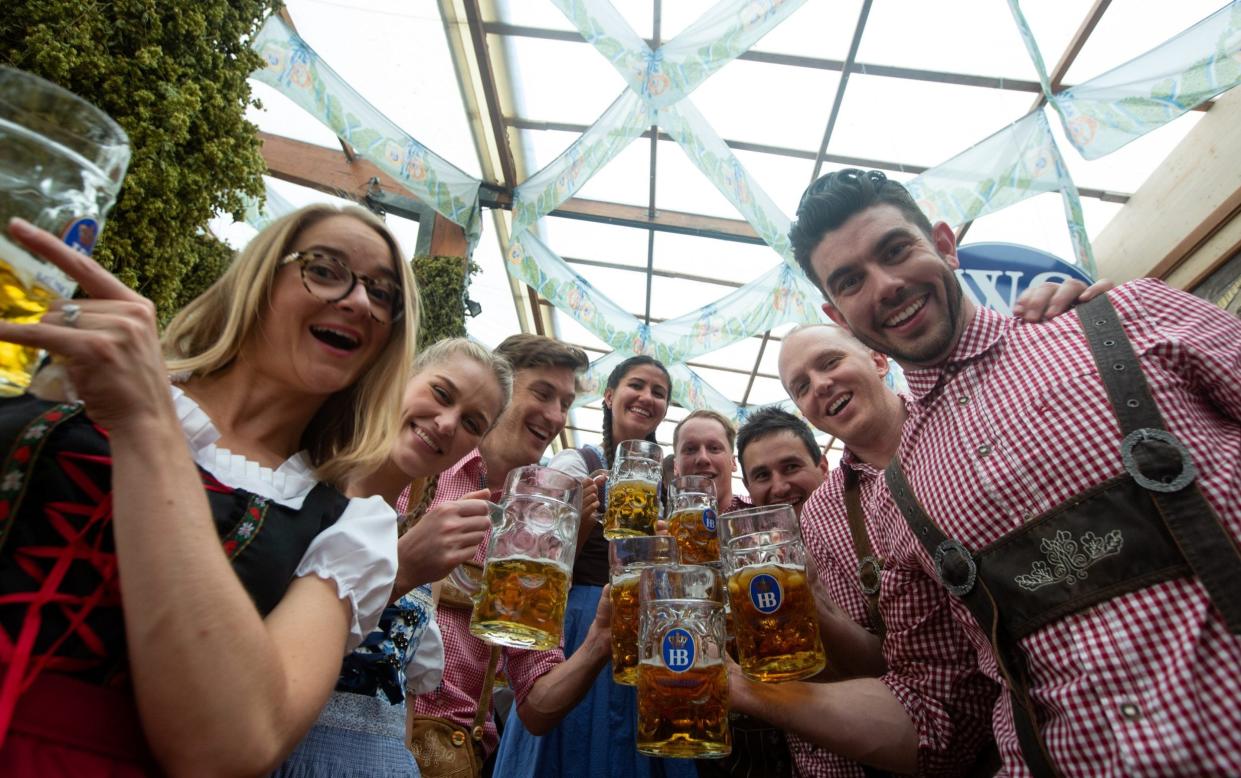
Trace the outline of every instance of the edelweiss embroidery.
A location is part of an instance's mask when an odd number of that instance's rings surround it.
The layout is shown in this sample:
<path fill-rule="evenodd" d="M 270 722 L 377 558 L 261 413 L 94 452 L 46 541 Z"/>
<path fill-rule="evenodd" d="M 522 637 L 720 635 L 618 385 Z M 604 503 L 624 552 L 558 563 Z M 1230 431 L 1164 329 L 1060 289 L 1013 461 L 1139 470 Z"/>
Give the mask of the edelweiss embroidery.
<path fill-rule="evenodd" d="M 1087 569 L 1103 558 L 1119 553 L 1123 544 L 1123 537 L 1120 530 L 1113 530 L 1101 538 L 1090 531 L 1082 535 L 1079 541 L 1075 541 L 1067 530 L 1058 530 L 1054 538 L 1045 538 L 1041 541 L 1040 549 L 1046 557 L 1046 561 L 1041 560 L 1033 562 L 1030 573 L 1017 575 L 1014 580 L 1021 588 L 1031 591 L 1063 581 L 1072 587 L 1077 581 L 1087 578 Z"/>

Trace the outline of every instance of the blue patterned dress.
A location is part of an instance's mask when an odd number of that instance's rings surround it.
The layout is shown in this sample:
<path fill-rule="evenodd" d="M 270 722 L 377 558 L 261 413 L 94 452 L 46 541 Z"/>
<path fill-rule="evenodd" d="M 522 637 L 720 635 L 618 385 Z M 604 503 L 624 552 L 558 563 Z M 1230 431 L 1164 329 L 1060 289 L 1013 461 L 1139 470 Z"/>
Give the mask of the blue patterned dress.
<path fill-rule="evenodd" d="M 417 778 L 421 773 L 405 744 L 406 720 L 406 668 L 433 617 L 434 608 L 428 583 L 403 596 L 385 610 L 378 629 L 369 634 L 360 646 L 345 657 L 336 688 L 312 729 L 284 763 L 272 775 L 281 778 Z"/>

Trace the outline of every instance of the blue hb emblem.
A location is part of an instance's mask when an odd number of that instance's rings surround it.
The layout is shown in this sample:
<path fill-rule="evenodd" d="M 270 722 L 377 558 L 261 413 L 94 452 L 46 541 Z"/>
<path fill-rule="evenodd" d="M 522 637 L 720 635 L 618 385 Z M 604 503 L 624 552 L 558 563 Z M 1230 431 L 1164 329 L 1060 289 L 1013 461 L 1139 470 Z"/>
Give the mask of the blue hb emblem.
<path fill-rule="evenodd" d="M 99 226 L 96 220 L 89 218 L 82 218 L 74 221 L 65 230 L 62 238 L 65 243 L 79 252 L 89 256 L 92 252 L 99 233 Z"/>
<path fill-rule="evenodd" d="M 668 669 L 678 673 L 686 671 L 693 666 L 695 658 L 695 642 L 693 636 L 683 628 L 674 628 L 665 633 L 662 643 L 662 650 L 663 662 Z"/>
<path fill-rule="evenodd" d="M 750 581 L 749 590 L 751 600 L 757 610 L 765 614 L 773 613 L 778 610 L 782 602 L 782 591 L 779 583 L 776 578 L 768 574 L 758 574 Z"/>
<path fill-rule="evenodd" d="M 708 508 L 703 510 L 702 517 L 702 521 L 705 528 L 710 532 L 714 533 L 716 530 L 716 512 L 713 510 Z"/>

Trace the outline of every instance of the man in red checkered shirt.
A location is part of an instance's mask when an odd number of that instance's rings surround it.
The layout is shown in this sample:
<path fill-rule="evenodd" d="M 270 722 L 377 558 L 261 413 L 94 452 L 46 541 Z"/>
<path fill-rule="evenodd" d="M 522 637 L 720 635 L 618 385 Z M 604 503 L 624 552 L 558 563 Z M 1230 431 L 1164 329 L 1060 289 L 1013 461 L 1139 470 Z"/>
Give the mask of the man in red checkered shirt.
<path fill-rule="evenodd" d="M 433 506 L 483 490 L 502 490 L 507 473 L 514 468 L 538 462 L 551 440 L 562 431 L 575 395 L 576 374 L 589 365 L 582 351 L 541 335 L 515 335 L 495 348 L 514 365 L 513 399 L 478 448 L 439 476 Z M 501 664 L 515 695 L 515 711 L 526 727 L 537 735 L 547 731 L 577 704 L 611 656 L 606 607 L 602 606 L 581 647 L 567 661 L 561 649 L 538 651 L 503 648 Z M 491 648 L 469 633 L 470 610 L 443 606 L 436 614 L 445 649 L 445 666 L 441 687 L 414 700 L 414 715 L 445 718 L 468 734 L 475 719 Z M 495 724 L 489 710 L 484 720 L 481 747 L 483 759 L 495 749 L 498 742 Z M 472 559 L 481 566 L 486 556 L 485 538 Z"/>
<path fill-rule="evenodd" d="M 883 650 L 890 669 L 878 686 L 871 678 L 841 682 L 807 702 L 807 714 L 841 724 L 834 748 L 846 754 L 882 754 L 893 768 L 942 772 L 962 664 L 928 627 L 929 616 L 946 610 L 975 650 L 981 671 L 1007 689 L 994 705 L 993 724 L 1004 768 L 1013 775 L 1241 775 L 1241 620 L 1238 596 L 1241 448 L 1241 321 L 1213 306 L 1148 279 L 1127 284 L 1070 315 L 1036 326 L 974 307 L 951 273 L 957 265 L 954 235 L 945 224 L 930 225 L 904 189 L 877 172 L 846 170 L 824 176 L 805 192 L 791 236 L 798 261 L 826 294 L 825 312 L 870 347 L 890 354 L 904 367 L 912 395 L 896 461 L 887 469 L 888 495 L 870 505 L 874 521 L 890 532 L 880 605 L 887 632 Z"/>

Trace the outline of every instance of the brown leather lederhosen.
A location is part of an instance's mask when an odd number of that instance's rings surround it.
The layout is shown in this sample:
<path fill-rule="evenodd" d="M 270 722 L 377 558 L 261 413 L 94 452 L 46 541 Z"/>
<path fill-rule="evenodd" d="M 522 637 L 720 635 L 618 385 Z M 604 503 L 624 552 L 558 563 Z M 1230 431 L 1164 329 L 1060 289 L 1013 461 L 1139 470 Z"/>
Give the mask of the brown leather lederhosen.
<path fill-rule="evenodd" d="M 855 553 L 859 561 L 856 570 L 858 587 L 865 598 L 866 613 L 871 627 L 882 641 L 885 633 L 885 627 L 879 608 L 880 579 L 882 570 L 882 561 L 873 549 L 866 526 L 866 516 L 861 504 L 858 475 L 851 467 L 841 464 L 844 483 L 844 499 L 848 526 Z"/>
<path fill-rule="evenodd" d="M 908 525 L 932 558 L 941 583 L 966 606 L 990 639 L 1000 672 L 1005 678 L 1023 758 L 1037 778 L 1059 775 L 1041 738 L 1019 640 L 1045 625 L 1097 603 L 1166 580 L 1186 575 L 1196 576 L 1233 634 L 1241 634 L 1241 553 L 1194 482 L 1196 472 L 1188 450 L 1166 427 L 1114 308 L 1104 296 L 1076 308 L 1098 370 L 1106 389 L 1122 436 L 1121 453 L 1125 471 L 1037 517 L 975 553 L 943 533 L 920 505 L 904 475 L 898 458 L 884 471 L 887 484 Z"/>

